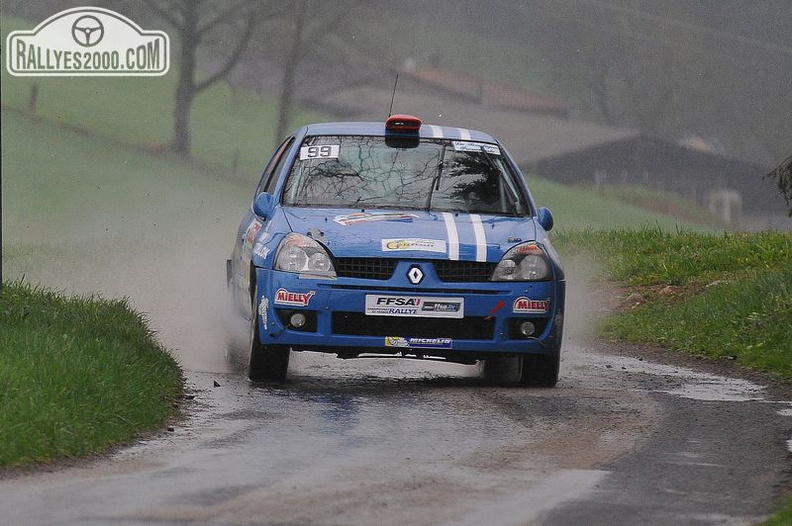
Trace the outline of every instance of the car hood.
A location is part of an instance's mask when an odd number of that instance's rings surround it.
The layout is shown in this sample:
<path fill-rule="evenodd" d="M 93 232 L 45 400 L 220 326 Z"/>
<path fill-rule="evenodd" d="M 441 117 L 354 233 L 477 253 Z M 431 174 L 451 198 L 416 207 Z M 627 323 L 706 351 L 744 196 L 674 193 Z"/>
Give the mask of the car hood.
<path fill-rule="evenodd" d="M 532 218 L 404 210 L 353 211 L 346 209 L 312 209 L 295 207 L 282 210 L 292 231 L 309 235 L 327 246 L 336 257 L 409 257 L 429 259 L 451 259 L 498 262 L 506 250 L 520 242 L 536 240 L 540 229 Z"/>

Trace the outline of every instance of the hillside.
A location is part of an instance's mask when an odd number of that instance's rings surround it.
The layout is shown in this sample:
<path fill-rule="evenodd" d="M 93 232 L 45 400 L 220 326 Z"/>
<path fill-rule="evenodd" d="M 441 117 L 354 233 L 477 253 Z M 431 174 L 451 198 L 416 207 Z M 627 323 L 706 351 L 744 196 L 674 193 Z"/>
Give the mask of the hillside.
<path fill-rule="evenodd" d="M 222 83 L 197 97 L 193 117 L 194 157 L 188 162 L 164 151 L 169 140 L 174 72 L 162 78 L 14 78 L 2 69 L 3 237 L 6 277 L 21 277 L 61 287 L 73 287 L 75 281 L 85 281 L 85 287 L 107 285 L 115 294 L 130 294 L 134 287 L 113 281 L 113 271 L 94 268 L 96 263 L 117 264 L 120 259 L 145 259 L 147 251 L 188 244 L 190 257 L 210 257 L 220 267 L 232 243 L 233 233 L 274 143 L 275 102 L 247 92 L 234 91 Z M 553 209 L 558 229 L 630 226 L 656 226 L 670 230 L 696 228 L 694 224 L 625 204 L 621 200 L 530 178 L 531 188 L 539 204 Z M 335 117 L 297 110 L 294 125 L 312 121 L 328 121 Z M 3 18 L 3 36 L 16 27 L 31 27 L 18 19 Z M 38 99 L 34 112 L 28 106 L 32 84 L 38 85 Z M 60 271 L 64 267 L 72 269 L 67 276 Z"/>

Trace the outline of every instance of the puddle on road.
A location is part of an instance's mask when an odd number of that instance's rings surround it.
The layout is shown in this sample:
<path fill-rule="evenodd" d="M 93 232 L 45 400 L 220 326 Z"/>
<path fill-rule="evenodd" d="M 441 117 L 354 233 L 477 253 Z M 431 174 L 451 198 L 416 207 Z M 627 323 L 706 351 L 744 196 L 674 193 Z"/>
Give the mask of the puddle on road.
<path fill-rule="evenodd" d="M 781 416 L 792 417 L 792 401 L 781 401 L 767 400 L 765 396 L 766 387 L 744 379 L 725 377 L 708 373 L 698 372 L 684 367 L 664 365 L 640 360 L 635 358 L 592 354 L 587 356 L 593 366 L 605 369 L 663 377 L 670 382 L 679 382 L 679 386 L 668 389 L 655 389 L 650 391 L 701 401 L 728 402 L 763 402 L 777 405 L 782 407 L 776 411 Z M 792 453 L 792 436 L 786 443 L 787 449 Z"/>
<path fill-rule="evenodd" d="M 657 389 L 652 391 L 700 401 L 735 402 L 760 401 L 765 400 L 764 394 L 766 387 L 744 379 L 732 378 L 706 373 L 698 372 L 684 367 L 667 365 L 644 361 L 635 358 L 592 354 L 590 358 L 593 366 L 623 371 L 629 373 L 636 373 L 663 377 L 671 383 L 679 383 L 679 386 L 668 389 Z"/>

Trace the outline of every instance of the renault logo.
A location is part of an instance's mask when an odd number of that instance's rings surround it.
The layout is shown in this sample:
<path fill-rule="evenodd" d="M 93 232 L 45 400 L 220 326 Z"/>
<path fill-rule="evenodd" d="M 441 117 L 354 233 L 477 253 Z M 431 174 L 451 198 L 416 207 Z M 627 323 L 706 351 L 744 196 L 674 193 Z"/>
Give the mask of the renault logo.
<path fill-rule="evenodd" d="M 418 266 L 414 266 L 410 268 L 407 274 L 409 281 L 414 285 L 418 285 L 423 280 L 424 276 L 423 272 L 422 272 Z"/>

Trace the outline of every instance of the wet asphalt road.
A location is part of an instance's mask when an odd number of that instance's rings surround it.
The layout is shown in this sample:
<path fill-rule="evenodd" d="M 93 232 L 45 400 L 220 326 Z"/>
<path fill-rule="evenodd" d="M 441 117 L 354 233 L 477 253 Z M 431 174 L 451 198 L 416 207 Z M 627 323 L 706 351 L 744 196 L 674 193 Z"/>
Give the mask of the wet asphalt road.
<path fill-rule="evenodd" d="M 478 378 L 476 368 L 405 360 L 343 360 L 315 354 L 295 354 L 289 382 L 276 386 L 252 386 L 241 373 L 188 372 L 194 399 L 187 406 L 187 417 L 168 432 L 85 466 L 0 478 L 0 524 L 113 525 L 212 524 L 333 525 L 478 524 L 755 524 L 775 508 L 780 491 L 789 484 L 792 402 L 786 395 L 755 382 L 735 380 L 677 365 L 662 365 L 644 357 L 611 354 L 603 345 L 573 343 L 565 352 L 561 382 L 556 389 L 516 389 L 488 385 Z"/>

